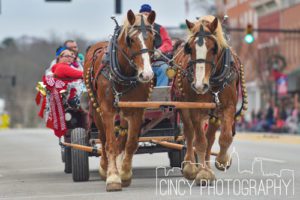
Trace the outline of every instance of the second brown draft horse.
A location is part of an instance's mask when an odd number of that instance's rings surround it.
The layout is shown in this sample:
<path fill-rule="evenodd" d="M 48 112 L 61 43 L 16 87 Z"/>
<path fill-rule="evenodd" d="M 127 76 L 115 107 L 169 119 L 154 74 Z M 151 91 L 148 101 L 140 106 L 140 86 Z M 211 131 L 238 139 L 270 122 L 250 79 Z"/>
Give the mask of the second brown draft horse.
<path fill-rule="evenodd" d="M 187 42 L 175 51 L 176 58 L 175 63 L 179 67 L 173 83 L 173 94 L 174 100 L 181 101 L 204 102 L 216 102 L 217 108 L 212 110 L 204 109 L 182 109 L 180 112 L 184 127 L 184 134 L 186 141 L 187 149 L 183 171 L 183 175 L 188 179 L 195 179 L 197 184 L 206 184 L 216 179 L 210 164 L 210 155 L 212 146 L 214 142 L 217 129 L 221 127 L 221 133 L 219 139 L 220 151 L 216 158 L 215 164 L 218 169 L 223 170 L 227 169 L 231 163 L 231 159 L 227 152 L 233 140 L 235 121 L 236 116 L 241 114 L 246 108 L 246 92 L 244 82 L 244 71 L 238 58 L 228 45 L 224 36 L 220 22 L 213 16 L 206 16 L 193 23 L 186 20 L 187 26 L 191 33 Z M 239 86 L 241 82 L 243 102 L 241 109 L 236 113 L 236 108 L 238 101 Z M 195 165 L 195 151 L 199 166 Z M 210 118 L 207 132 L 205 128 L 209 118 Z"/>

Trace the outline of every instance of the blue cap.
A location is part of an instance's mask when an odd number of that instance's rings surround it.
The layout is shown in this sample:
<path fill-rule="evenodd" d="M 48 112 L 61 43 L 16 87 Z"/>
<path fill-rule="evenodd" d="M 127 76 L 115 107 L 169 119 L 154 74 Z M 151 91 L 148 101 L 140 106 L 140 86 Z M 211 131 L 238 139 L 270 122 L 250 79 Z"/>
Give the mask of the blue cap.
<path fill-rule="evenodd" d="M 56 51 L 56 57 L 60 56 L 63 51 L 67 50 L 67 47 L 63 46 L 60 46 Z"/>
<path fill-rule="evenodd" d="M 140 9 L 139 11 L 140 13 L 145 12 L 151 12 L 152 10 L 151 6 L 148 4 L 143 4 Z"/>

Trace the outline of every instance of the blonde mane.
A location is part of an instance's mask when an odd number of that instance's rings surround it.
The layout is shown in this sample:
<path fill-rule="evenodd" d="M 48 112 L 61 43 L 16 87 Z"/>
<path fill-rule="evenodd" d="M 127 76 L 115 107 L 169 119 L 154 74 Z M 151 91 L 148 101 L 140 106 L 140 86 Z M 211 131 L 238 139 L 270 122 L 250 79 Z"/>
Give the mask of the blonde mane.
<path fill-rule="evenodd" d="M 120 36 L 122 36 L 124 33 L 126 38 L 127 35 L 131 30 L 134 26 L 140 26 L 141 24 L 141 16 L 143 16 L 144 17 L 144 21 L 146 26 L 151 26 L 151 25 L 148 21 L 146 16 L 140 13 L 136 13 L 138 14 L 135 14 L 135 22 L 132 26 L 129 22 L 126 15 L 126 19 L 125 17 L 122 27 L 122 29 L 119 35 Z"/>
<path fill-rule="evenodd" d="M 214 37 L 216 40 L 218 45 L 221 49 L 229 47 L 229 46 L 224 36 L 224 34 L 222 28 L 221 23 L 218 19 L 218 25 L 216 29 Z M 193 30 L 198 31 L 201 25 L 207 26 L 208 23 L 212 23 L 215 18 L 215 16 L 209 15 L 201 17 L 197 22 L 196 20 L 195 25 L 193 29 Z"/>

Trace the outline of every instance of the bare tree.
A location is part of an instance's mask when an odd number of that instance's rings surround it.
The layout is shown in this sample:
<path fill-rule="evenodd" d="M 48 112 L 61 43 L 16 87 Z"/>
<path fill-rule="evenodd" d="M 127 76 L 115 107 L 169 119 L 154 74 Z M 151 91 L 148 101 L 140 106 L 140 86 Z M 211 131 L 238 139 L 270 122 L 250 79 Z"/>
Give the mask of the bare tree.
<path fill-rule="evenodd" d="M 33 127 L 43 123 L 42 120 L 38 119 L 37 113 L 39 108 L 36 106 L 34 101 L 36 93 L 35 88 L 37 82 L 41 80 L 45 70 L 49 65 L 51 61 L 55 58 L 55 49 L 64 42 L 56 37 L 54 37 L 49 40 L 38 38 L 24 36 L 16 39 L 12 38 L 7 38 L 3 40 L 0 50 L 0 75 L 8 77 L 16 76 L 16 85 L 13 86 L 10 78 L 0 78 L 0 98 L 4 98 L 6 101 L 6 109 L 11 116 L 12 126 L 18 126 Z M 86 46 L 87 48 L 88 41 L 79 37 L 74 40 L 78 40 L 84 53 Z"/>

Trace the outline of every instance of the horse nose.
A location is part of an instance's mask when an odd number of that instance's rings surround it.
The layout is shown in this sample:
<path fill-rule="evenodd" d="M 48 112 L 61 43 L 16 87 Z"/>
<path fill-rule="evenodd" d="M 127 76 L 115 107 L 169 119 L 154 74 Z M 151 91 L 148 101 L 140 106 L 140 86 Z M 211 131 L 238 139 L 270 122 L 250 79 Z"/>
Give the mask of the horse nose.
<path fill-rule="evenodd" d="M 193 90 L 198 94 L 205 94 L 209 89 L 209 84 L 204 83 L 203 85 L 196 87 L 197 85 L 194 83 L 191 84 Z"/>
<path fill-rule="evenodd" d="M 207 84 L 203 84 L 203 91 L 207 91 L 209 89 L 209 85 Z"/>
<path fill-rule="evenodd" d="M 146 73 L 140 72 L 142 73 L 139 73 L 138 77 L 140 81 L 145 82 L 149 82 L 153 77 L 153 73 Z"/>

